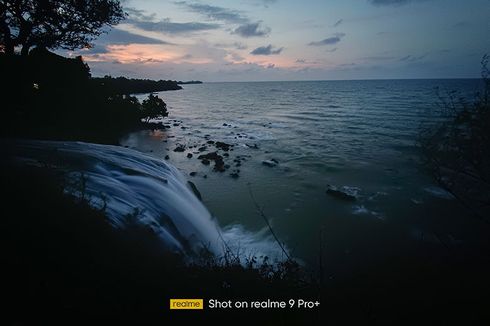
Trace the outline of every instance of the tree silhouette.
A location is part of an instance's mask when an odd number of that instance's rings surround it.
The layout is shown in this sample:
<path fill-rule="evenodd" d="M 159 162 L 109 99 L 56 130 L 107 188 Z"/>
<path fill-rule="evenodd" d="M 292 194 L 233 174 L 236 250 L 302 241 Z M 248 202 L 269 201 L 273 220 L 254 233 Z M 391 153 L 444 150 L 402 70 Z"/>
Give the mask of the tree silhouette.
<path fill-rule="evenodd" d="M 21 48 L 21 55 L 27 55 L 31 47 L 52 48 L 61 48 L 72 50 L 77 48 L 90 47 L 90 42 L 102 33 L 103 28 L 117 24 L 125 15 L 119 0 L 0 0 L 0 50 L 7 54 L 12 55 L 17 47 Z"/>
<path fill-rule="evenodd" d="M 488 68 L 489 58 L 487 54 L 482 61 L 482 73 L 483 89 L 472 102 L 462 99 L 455 99 L 452 92 L 447 99 L 443 99 L 441 115 L 443 122 L 423 129 L 419 138 L 419 145 L 422 152 L 425 166 L 432 177 L 440 186 L 449 192 L 476 215 L 489 223 L 490 209 L 490 79 L 490 72 Z"/>
<path fill-rule="evenodd" d="M 160 117 L 164 118 L 164 117 L 168 116 L 167 107 L 165 102 L 157 96 L 150 94 L 149 97 L 142 102 L 142 112 L 143 118 L 145 118 L 147 123 L 151 119 Z"/>

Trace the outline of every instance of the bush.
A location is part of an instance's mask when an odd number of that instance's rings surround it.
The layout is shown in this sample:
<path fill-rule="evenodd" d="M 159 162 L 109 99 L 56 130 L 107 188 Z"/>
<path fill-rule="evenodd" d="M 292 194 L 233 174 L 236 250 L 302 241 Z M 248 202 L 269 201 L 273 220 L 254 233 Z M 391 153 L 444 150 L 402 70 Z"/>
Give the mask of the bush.
<path fill-rule="evenodd" d="M 490 104 L 489 100 L 490 86 L 488 63 L 489 58 L 486 54 L 482 61 L 482 72 L 483 90 L 477 94 L 472 102 L 462 99 L 456 99 L 454 91 L 445 98 L 441 98 L 441 107 L 440 116 L 442 122 L 433 126 L 424 128 L 421 132 L 419 140 L 419 146 L 422 152 L 423 162 L 427 170 L 437 184 L 449 192 L 477 216 L 481 218 L 490 216 Z"/>

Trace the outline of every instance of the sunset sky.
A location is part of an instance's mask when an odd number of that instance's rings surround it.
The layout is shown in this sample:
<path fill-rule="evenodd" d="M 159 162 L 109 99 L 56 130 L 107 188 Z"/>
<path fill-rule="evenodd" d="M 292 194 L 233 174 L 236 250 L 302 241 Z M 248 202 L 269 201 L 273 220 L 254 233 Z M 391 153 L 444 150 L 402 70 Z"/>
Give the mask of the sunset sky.
<path fill-rule="evenodd" d="M 191 1 L 128 0 L 122 2 L 128 14 L 127 19 L 94 42 L 93 48 L 70 52 L 69 55 L 82 55 L 91 67 L 93 75 L 127 76 L 140 78 L 215 81 L 310 80 L 398 78 L 459 78 L 479 76 L 481 57 L 490 51 L 490 0 L 482 0 L 250 0 L 226 1 Z"/>

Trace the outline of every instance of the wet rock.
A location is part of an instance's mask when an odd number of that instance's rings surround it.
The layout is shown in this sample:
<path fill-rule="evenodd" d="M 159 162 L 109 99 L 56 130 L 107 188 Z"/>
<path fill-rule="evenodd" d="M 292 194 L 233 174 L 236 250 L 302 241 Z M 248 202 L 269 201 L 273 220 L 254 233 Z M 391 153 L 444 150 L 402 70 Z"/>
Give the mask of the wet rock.
<path fill-rule="evenodd" d="M 192 158 L 193 156 L 193 154 L 192 153 L 188 153 L 187 156 L 187 158 Z"/>
<path fill-rule="evenodd" d="M 230 174 L 231 177 L 235 179 L 239 178 L 239 173 L 238 172 L 234 172 Z"/>
<path fill-rule="evenodd" d="M 203 147 L 199 147 L 198 149 L 201 153 L 202 152 L 206 150 L 207 150 L 207 146 L 201 146 Z"/>
<path fill-rule="evenodd" d="M 228 157 L 229 157 L 229 154 L 228 153 L 224 153 L 223 156 Z"/>
<path fill-rule="evenodd" d="M 251 145 L 247 144 L 245 144 L 248 148 L 255 149 L 259 149 L 258 145 L 256 144 Z"/>
<path fill-rule="evenodd" d="M 197 172 L 190 172 L 189 175 L 192 176 L 196 176 Z"/>
<path fill-rule="evenodd" d="M 200 155 L 199 157 L 198 155 L 198 159 L 202 160 L 205 159 L 210 160 L 214 160 L 212 161 L 222 158 L 217 152 L 211 152 L 209 153 Z"/>
<path fill-rule="evenodd" d="M 225 172 L 226 170 L 229 166 L 228 167 L 223 164 L 225 163 L 221 160 L 222 161 L 217 160 L 216 162 L 215 160 L 215 165 L 213 169 L 214 171 L 221 172 Z"/>
<path fill-rule="evenodd" d="M 194 183 L 190 181 L 188 181 L 188 184 L 190 188 L 197 198 L 201 201 L 202 201 L 202 197 L 201 194 Z"/>
<path fill-rule="evenodd" d="M 169 155 L 167 155 L 163 158 L 165 158 L 165 160 L 169 160 Z"/>
<path fill-rule="evenodd" d="M 262 164 L 267 166 L 270 167 L 275 167 L 278 163 L 278 161 L 274 159 L 269 159 L 271 160 L 266 160 L 262 161 Z"/>
<path fill-rule="evenodd" d="M 174 152 L 184 152 L 186 148 L 186 146 L 181 144 L 177 144 L 177 146 L 174 150 Z"/>
<path fill-rule="evenodd" d="M 223 157 L 216 152 L 212 152 L 210 153 L 198 156 L 198 160 L 199 158 L 203 164 L 207 165 L 211 162 L 209 161 L 213 161 L 215 162 L 214 171 L 223 172 L 225 171 L 227 167 L 225 165 L 223 159 Z"/>
<path fill-rule="evenodd" d="M 215 142 L 211 140 L 207 141 L 208 144 L 214 144 Z"/>
<path fill-rule="evenodd" d="M 356 201 L 356 197 L 354 193 L 350 192 L 347 188 L 343 187 L 344 188 L 339 188 L 335 186 L 329 185 L 327 185 L 326 194 L 338 199 L 346 201 Z"/>
<path fill-rule="evenodd" d="M 230 149 L 233 145 L 218 141 L 218 142 L 215 143 L 215 146 L 219 149 L 223 150 L 224 151 L 229 151 Z"/>

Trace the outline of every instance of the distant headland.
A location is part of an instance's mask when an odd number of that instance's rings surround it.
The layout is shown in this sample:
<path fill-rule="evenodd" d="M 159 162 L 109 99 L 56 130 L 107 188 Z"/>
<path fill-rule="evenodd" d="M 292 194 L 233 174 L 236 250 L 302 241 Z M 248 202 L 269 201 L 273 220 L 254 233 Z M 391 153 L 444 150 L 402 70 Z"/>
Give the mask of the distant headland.
<path fill-rule="evenodd" d="M 203 82 L 198 80 L 193 80 L 189 81 L 178 81 L 177 84 L 179 85 L 194 84 L 203 84 Z"/>

